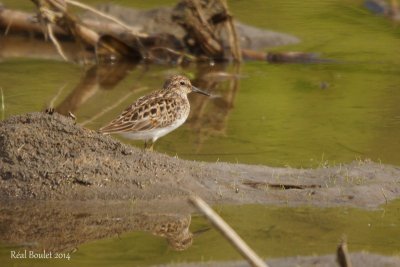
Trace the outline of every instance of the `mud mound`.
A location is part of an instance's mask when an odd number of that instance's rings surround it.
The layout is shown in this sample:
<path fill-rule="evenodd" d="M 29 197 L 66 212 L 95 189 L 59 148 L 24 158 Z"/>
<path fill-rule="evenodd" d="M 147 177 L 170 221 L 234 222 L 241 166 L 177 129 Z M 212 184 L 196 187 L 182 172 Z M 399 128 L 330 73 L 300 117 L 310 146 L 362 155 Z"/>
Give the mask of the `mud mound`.
<path fill-rule="evenodd" d="M 174 203 L 179 205 L 169 205 L 170 209 L 187 208 L 186 199 L 188 194 L 195 193 L 211 203 L 228 203 L 237 204 L 250 203 L 296 205 L 303 204 L 323 206 L 346 205 L 362 207 L 375 207 L 386 202 L 400 197 L 400 168 L 366 161 L 360 161 L 345 165 L 315 169 L 270 168 L 272 167 L 222 163 L 207 163 L 182 160 L 155 152 L 145 152 L 139 149 L 122 144 L 108 136 L 104 136 L 75 124 L 72 119 L 56 114 L 33 113 L 14 117 L 0 123 L 0 200 L 16 199 L 101 200 L 144 200 L 146 209 L 163 209 L 160 203 Z"/>
<path fill-rule="evenodd" d="M 165 190 L 157 193 L 167 192 L 173 195 L 184 193 L 184 190 L 175 189 L 172 185 L 168 185 L 168 178 L 174 177 L 178 179 L 181 174 L 178 167 L 178 161 L 156 153 L 146 153 L 135 148 L 126 146 L 111 138 L 81 127 L 77 125 L 69 118 L 56 114 L 31 113 L 23 116 L 15 116 L 6 121 L 0 123 L 0 157 L 2 163 L 0 169 L 0 189 L 1 195 L 10 197 L 46 199 L 51 198 L 63 198 L 67 196 L 72 199 L 76 197 L 80 199 L 107 198 L 129 199 L 134 198 L 154 198 L 154 196 L 143 193 L 152 190 L 142 190 L 147 187 L 156 186 L 162 179 Z"/>

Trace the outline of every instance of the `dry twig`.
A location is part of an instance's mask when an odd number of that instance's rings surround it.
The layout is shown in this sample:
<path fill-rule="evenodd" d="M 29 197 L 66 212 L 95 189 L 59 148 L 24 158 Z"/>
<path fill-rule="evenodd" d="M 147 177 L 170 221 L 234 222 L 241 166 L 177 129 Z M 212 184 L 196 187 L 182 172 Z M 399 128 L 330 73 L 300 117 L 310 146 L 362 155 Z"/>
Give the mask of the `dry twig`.
<path fill-rule="evenodd" d="M 66 2 L 70 4 L 81 8 L 89 11 L 95 14 L 105 18 L 112 21 L 131 32 L 133 34 L 142 37 L 146 37 L 149 35 L 141 33 L 140 33 L 136 31 L 130 26 L 126 24 L 120 20 L 112 16 L 106 14 L 96 9 L 85 4 L 81 3 L 77 1 L 71 0 L 65 0 Z"/>
<path fill-rule="evenodd" d="M 208 204 L 199 197 L 195 196 L 191 196 L 189 199 L 190 203 L 200 210 L 205 216 L 220 232 L 239 252 L 253 267 L 268 267 L 268 265 L 249 247 L 231 227 L 214 211 L 212 209 Z"/>
<path fill-rule="evenodd" d="M 66 61 L 68 61 L 68 59 L 63 51 L 62 47 L 61 46 L 58 41 L 54 35 L 52 25 L 49 23 L 48 22 L 46 26 L 47 28 L 47 32 L 50 39 L 56 48 L 58 53 L 59 53 L 62 58 Z"/>
<path fill-rule="evenodd" d="M 337 250 L 337 261 L 340 266 L 341 267 L 352 267 L 352 266 L 349 255 L 347 246 L 346 237 L 343 237 L 340 244 L 338 245 Z"/>

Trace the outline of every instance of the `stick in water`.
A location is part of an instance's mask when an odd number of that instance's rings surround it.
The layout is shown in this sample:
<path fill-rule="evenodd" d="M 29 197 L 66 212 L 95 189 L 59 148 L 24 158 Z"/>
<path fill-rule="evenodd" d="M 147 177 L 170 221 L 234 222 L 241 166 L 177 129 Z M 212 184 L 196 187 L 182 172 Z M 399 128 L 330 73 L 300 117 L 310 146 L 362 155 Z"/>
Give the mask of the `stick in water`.
<path fill-rule="evenodd" d="M 341 241 L 337 248 L 337 261 L 340 267 L 352 267 L 348 251 L 346 238 L 347 237 L 343 236 Z"/>
<path fill-rule="evenodd" d="M 192 204 L 206 216 L 207 218 L 221 233 L 239 252 L 253 267 L 268 267 L 268 265 L 249 247 L 231 227 L 204 201 L 200 198 L 196 196 L 189 197 L 189 202 Z"/>

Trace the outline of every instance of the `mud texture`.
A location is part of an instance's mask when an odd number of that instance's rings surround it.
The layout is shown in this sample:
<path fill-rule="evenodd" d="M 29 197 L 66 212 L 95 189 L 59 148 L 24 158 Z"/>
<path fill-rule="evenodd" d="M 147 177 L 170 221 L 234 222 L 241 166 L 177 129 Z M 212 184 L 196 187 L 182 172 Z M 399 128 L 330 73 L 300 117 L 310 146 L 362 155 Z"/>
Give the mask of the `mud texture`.
<path fill-rule="evenodd" d="M 212 204 L 219 203 L 241 204 L 246 203 L 297 205 L 302 204 L 321 206 L 347 205 L 368 208 L 377 206 L 400 196 L 400 168 L 366 161 L 354 162 L 350 164 L 316 169 L 271 168 L 272 167 L 222 163 L 208 163 L 183 160 L 155 152 L 146 152 L 141 149 L 125 145 L 109 136 L 105 136 L 79 126 L 70 118 L 57 114 L 31 113 L 12 117 L 0 123 L 0 200 L 32 199 L 41 200 L 72 200 L 76 201 L 95 200 L 119 201 L 126 200 L 144 203 L 147 209 L 163 209 L 162 204 L 175 211 L 188 209 L 186 198 L 190 194 L 196 194 Z"/>
<path fill-rule="evenodd" d="M 266 204 L 331 206 L 346 205 L 368 208 L 377 206 L 400 196 L 400 168 L 371 162 L 356 162 L 346 165 L 307 170 L 223 163 L 208 163 L 183 160 L 155 152 L 149 152 L 122 144 L 113 138 L 79 126 L 70 118 L 57 114 L 32 113 L 12 117 L 0 123 L 0 240 L 5 243 L 38 251 L 44 249 L 52 251 L 74 251 L 80 244 L 133 231 L 147 231 L 164 238 L 172 250 L 184 250 L 191 246 L 194 236 L 189 230 L 192 209 L 187 203 L 187 197 L 191 194 L 197 194 L 211 204 L 238 204 L 253 203 Z M 269 266 L 336 266 L 334 255 L 315 257 L 295 257 L 268 260 Z M 399 266 L 399 258 L 362 253 L 350 254 L 354 266 Z M 171 265 L 167 266 L 248 266 L 245 262 L 218 262 Z"/>

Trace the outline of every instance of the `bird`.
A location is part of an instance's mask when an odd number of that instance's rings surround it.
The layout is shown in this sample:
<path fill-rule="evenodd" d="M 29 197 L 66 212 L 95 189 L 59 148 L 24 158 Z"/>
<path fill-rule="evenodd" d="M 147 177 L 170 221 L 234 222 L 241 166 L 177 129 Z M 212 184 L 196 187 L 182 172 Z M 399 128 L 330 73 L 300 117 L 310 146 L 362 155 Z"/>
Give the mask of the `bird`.
<path fill-rule="evenodd" d="M 161 137 L 171 132 L 179 127 L 187 120 L 190 110 L 190 104 L 188 98 L 188 93 L 194 92 L 208 96 L 212 96 L 209 93 L 192 85 L 189 79 L 182 75 L 173 75 L 167 79 L 161 89 L 139 98 L 122 112 L 117 118 L 113 120 L 107 125 L 99 129 L 99 133 L 110 134 L 116 133 L 133 140 L 144 140 L 144 146 L 145 150 L 153 150 L 154 143 Z"/>

